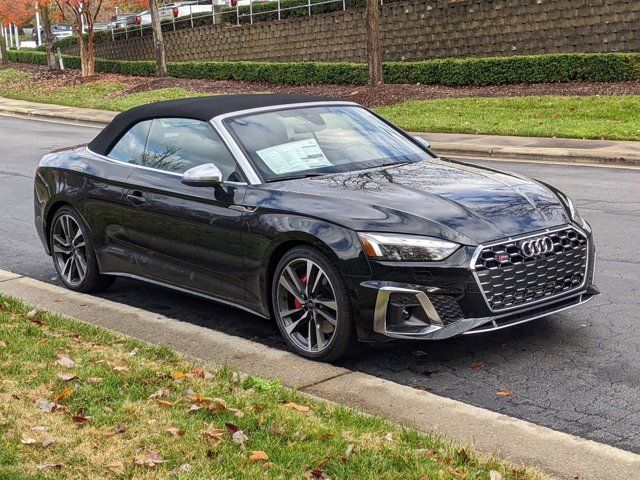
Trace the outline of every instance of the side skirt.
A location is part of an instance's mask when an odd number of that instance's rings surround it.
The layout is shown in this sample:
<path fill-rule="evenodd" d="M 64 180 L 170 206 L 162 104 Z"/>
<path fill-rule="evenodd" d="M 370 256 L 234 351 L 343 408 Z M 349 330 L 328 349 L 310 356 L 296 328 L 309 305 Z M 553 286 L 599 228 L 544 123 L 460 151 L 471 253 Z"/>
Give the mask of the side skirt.
<path fill-rule="evenodd" d="M 209 300 L 228 306 L 234 307 L 265 319 L 270 319 L 270 317 L 260 313 L 248 307 L 226 300 L 221 299 L 214 296 L 208 295 L 182 287 L 176 286 L 171 284 L 137 275 L 128 273 L 114 272 L 100 272 L 101 274 L 134 279 L 171 289 L 184 293 Z"/>

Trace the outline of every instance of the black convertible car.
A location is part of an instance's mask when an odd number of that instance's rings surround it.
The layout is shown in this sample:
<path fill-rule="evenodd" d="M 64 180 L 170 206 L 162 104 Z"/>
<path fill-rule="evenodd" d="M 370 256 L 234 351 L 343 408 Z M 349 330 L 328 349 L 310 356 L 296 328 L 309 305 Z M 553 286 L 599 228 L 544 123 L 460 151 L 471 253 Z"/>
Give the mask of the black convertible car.
<path fill-rule="evenodd" d="M 439 158 L 423 140 L 412 137 L 356 103 L 294 95 L 236 95 L 158 102 L 121 113 L 89 144 L 54 152 L 42 158 L 35 179 L 35 215 L 37 230 L 63 283 L 70 289 L 86 292 L 107 288 L 117 276 L 131 277 L 220 301 L 275 320 L 289 346 L 304 357 L 333 361 L 348 352 L 356 340 L 411 339 L 440 339 L 498 329 L 546 316 L 584 303 L 598 292 L 592 283 L 595 253 L 591 229 L 567 196 L 552 187 L 521 176 Z"/>

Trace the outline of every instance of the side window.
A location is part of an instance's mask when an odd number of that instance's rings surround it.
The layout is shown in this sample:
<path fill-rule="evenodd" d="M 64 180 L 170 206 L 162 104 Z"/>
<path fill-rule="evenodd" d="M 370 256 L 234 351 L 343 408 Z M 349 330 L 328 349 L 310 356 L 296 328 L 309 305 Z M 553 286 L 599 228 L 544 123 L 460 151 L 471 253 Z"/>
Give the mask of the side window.
<path fill-rule="evenodd" d="M 213 163 L 221 170 L 223 180 L 236 181 L 243 181 L 235 160 L 224 144 L 222 140 L 208 123 L 192 119 L 164 118 L 165 119 L 153 119 L 148 137 L 142 165 L 171 172 L 182 173 L 191 168 L 202 164 Z"/>
<path fill-rule="evenodd" d="M 150 127 L 152 122 L 148 120 L 139 123 L 135 125 L 124 135 L 120 139 L 110 151 L 107 157 L 124 162 L 139 164 L 143 159 L 145 146 Z"/>

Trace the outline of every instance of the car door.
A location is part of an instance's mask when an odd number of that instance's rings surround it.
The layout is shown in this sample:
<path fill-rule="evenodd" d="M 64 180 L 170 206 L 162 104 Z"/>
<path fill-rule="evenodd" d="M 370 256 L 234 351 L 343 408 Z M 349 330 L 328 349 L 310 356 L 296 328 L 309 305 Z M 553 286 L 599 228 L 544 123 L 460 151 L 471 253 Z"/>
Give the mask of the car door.
<path fill-rule="evenodd" d="M 82 200 L 85 219 L 91 227 L 94 238 L 96 252 L 102 272 L 121 273 L 130 273 L 135 267 L 131 249 L 128 243 L 124 223 L 125 192 L 127 180 L 133 170 L 136 159 L 142 158 L 147 137 L 151 122 L 142 122 L 133 126 L 122 136 L 105 156 L 93 152 L 87 148 L 86 154 L 91 163 L 91 175 L 86 176 L 86 183 L 82 190 L 84 196 Z"/>
<path fill-rule="evenodd" d="M 241 245 L 242 210 L 234 207 L 241 203 L 247 188 L 233 157 L 211 125 L 206 122 L 188 119 L 160 118 L 152 121 L 143 159 L 127 180 L 125 218 L 127 241 L 135 251 L 142 274 L 146 277 L 162 283 L 186 288 L 224 299 L 243 301 L 245 297 L 245 283 Z M 213 162 L 222 172 L 225 185 L 216 188 L 188 186 L 181 182 L 181 175 L 191 167 Z"/>

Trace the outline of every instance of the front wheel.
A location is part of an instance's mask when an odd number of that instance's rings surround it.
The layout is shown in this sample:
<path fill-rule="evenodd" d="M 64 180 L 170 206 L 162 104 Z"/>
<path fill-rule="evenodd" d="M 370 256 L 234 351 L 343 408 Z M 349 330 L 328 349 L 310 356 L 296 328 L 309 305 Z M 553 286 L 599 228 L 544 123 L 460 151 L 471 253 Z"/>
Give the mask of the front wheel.
<path fill-rule="evenodd" d="M 315 360 L 334 361 L 344 356 L 354 345 L 356 337 L 351 305 L 346 285 L 340 273 L 333 263 L 320 251 L 312 247 L 295 247 L 285 254 L 276 268 L 272 286 L 272 302 L 275 318 L 280 331 L 290 347 L 301 356 Z"/>
<path fill-rule="evenodd" d="M 49 240 L 51 252 L 56 270 L 60 279 L 67 288 L 81 292 L 96 292 L 108 288 L 116 278 L 100 274 L 96 260 L 93 241 L 90 230 L 81 217 L 74 209 L 68 206 L 64 206 L 55 213 L 50 230 Z"/>

